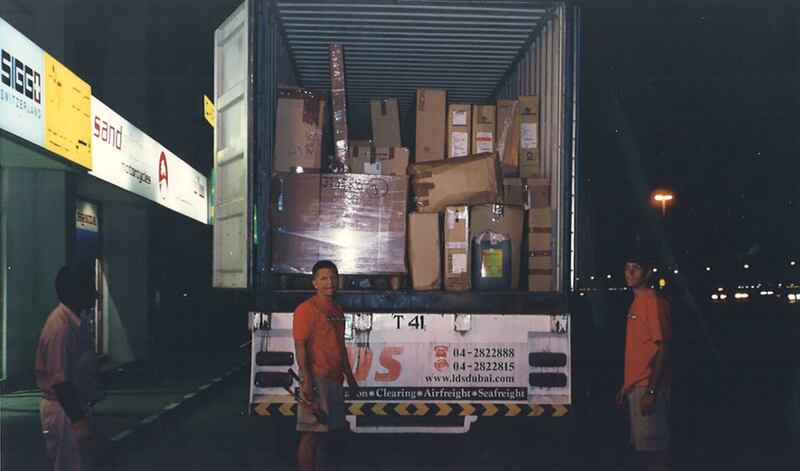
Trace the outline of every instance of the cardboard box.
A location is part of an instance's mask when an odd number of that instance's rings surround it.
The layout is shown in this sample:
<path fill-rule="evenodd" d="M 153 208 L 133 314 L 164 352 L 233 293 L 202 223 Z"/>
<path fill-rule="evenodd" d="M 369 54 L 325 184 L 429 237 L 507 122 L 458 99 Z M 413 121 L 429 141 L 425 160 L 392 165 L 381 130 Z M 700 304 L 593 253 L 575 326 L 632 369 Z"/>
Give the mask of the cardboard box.
<path fill-rule="evenodd" d="M 521 206 L 527 209 L 530 207 L 529 194 L 527 186 L 527 179 L 515 177 L 503 178 L 504 198 L 504 202 L 508 205 Z"/>
<path fill-rule="evenodd" d="M 550 198 L 551 198 L 549 179 L 537 178 L 524 179 L 524 185 L 527 190 L 530 203 L 532 208 L 542 208 L 551 206 Z"/>
<path fill-rule="evenodd" d="M 553 240 L 552 227 L 552 208 L 547 207 L 543 208 L 533 208 L 529 211 L 528 234 L 528 291 L 533 292 L 548 292 L 553 290 L 553 278 L 554 270 L 552 244 Z"/>
<path fill-rule="evenodd" d="M 323 95 L 318 93 L 298 88 L 280 88 L 278 91 L 273 168 L 275 172 L 294 172 L 299 166 L 305 171 L 320 171 L 322 164 L 322 146 L 324 102 Z"/>
<path fill-rule="evenodd" d="M 496 112 L 496 107 L 493 105 L 473 105 L 472 114 L 472 126 L 471 153 L 476 154 L 488 152 L 495 152 Z"/>
<path fill-rule="evenodd" d="M 402 147 L 401 140 L 399 117 L 397 98 L 388 98 L 379 100 L 371 100 L 370 104 L 372 132 L 372 138 L 373 144 L 377 147 Z"/>
<path fill-rule="evenodd" d="M 469 104 L 451 104 L 448 108 L 448 130 L 447 134 L 448 138 L 448 149 L 447 158 L 468 156 L 470 153 L 471 125 L 471 110 L 472 106 Z"/>
<path fill-rule="evenodd" d="M 502 99 L 497 101 L 497 115 L 496 119 L 497 123 L 496 129 L 497 149 L 504 177 L 515 177 L 519 175 L 519 150 L 517 144 L 519 140 L 519 123 L 517 119 L 518 100 Z"/>
<path fill-rule="evenodd" d="M 490 203 L 503 203 L 502 182 L 497 154 L 491 153 L 433 162 L 419 163 L 409 166 L 408 174 L 411 176 L 415 205 L 419 212 L 440 212 L 447 206 L 464 204 L 471 205 Z"/>
<path fill-rule="evenodd" d="M 522 177 L 541 177 L 541 160 L 539 138 L 539 101 L 538 96 L 520 96 L 518 105 L 519 129 L 519 175 Z"/>
<path fill-rule="evenodd" d="M 272 271 L 279 273 L 310 273 L 314 263 L 322 259 L 329 259 L 336 263 L 341 274 L 389 274 L 406 273 L 406 215 L 408 182 L 405 176 L 377 176 L 352 174 L 278 174 L 273 176 L 271 201 L 272 233 Z"/>
<path fill-rule="evenodd" d="M 410 213 L 408 221 L 408 254 L 412 284 L 413 290 L 442 290 L 441 239 L 440 217 L 438 213 Z"/>
<path fill-rule="evenodd" d="M 470 269 L 470 252 L 469 209 L 467 205 L 447 206 L 444 211 L 444 269 L 445 291 L 467 291 L 471 288 Z"/>
<path fill-rule="evenodd" d="M 371 141 L 365 141 L 355 140 L 350 142 L 348 150 L 349 154 L 348 165 L 352 173 L 365 173 L 365 166 L 373 162 L 373 146 Z"/>
<path fill-rule="evenodd" d="M 441 160 L 444 159 L 445 153 L 446 109 L 446 90 L 420 89 L 417 91 L 416 112 L 416 130 L 415 163 Z"/>
<path fill-rule="evenodd" d="M 511 243 L 511 289 L 519 289 L 520 270 L 522 255 L 522 244 L 524 232 L 524 212 L 523 207 L 507 205 L 479 205 L 471 207 L 470 218 L 470 241 L 474 240 L 475 235 L 488 230 L 507 235 Z"/>
<path fill-rule="evenodd" d="M 334 157 L 331 163 L 331 169 L 335 172 L 342 172 L 346 166 L 348 153 L 348 136 L 345 87 L 344 53 L 342 44 L 329 44 L 329 56 L 331 91 L 331 98 L 333 110 L 333 120 L 334 132 L 333 136 L 334 146 Z"/>
<path fill-rule="evenodd" d="M 363 173 L 370 173 L 384 175 L 392 175 L 405 176 L 409 163 L 409 152 L 407 148 L 401 147 L 375 147 L 373 150 L 373 156 L 372 169 Z"/>

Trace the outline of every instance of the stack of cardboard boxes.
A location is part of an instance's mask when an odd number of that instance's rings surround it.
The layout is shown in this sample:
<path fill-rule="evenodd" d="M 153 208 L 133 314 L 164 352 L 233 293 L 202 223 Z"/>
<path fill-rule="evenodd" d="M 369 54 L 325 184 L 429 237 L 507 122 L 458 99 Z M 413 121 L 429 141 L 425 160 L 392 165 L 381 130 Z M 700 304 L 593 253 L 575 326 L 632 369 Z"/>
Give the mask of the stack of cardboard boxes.
<path fill-rule="evenodd" d="M 549 180 L 543 176 L 539 146 L 538 97 L 525 96 L 488 105 L 457 103 L 448 105 L 445 90 L 421 89 L 417 92 L 415 150 L 413 155 L 402 144 L 397 98 L 373 99 L 370 104 L 372 139 L 348 141 L 344 94 L 343 50 L 331 47 L 334 144 L 330 167 L 337 175 L 323 174 L 322 145 L 326 108 L 326 95 L 297 89 L 282 89 L 279 93 L 276 132 L 272 205 L 273 231 L 273 271 L 305 274 L 318 258 L 329 258 L 340 264 L 345 274 L 404 273 L 409 268 L 413 290 L 471 290 L 471 244 L 476 235 L 490 231 L 507 236 L 511 246 L 510 290 L 552 291 L 554 287 L 552 217 Z M 414 205 L 413 211 L 406 216 L 406 203 L 409 185 L 409 174 Z"/>

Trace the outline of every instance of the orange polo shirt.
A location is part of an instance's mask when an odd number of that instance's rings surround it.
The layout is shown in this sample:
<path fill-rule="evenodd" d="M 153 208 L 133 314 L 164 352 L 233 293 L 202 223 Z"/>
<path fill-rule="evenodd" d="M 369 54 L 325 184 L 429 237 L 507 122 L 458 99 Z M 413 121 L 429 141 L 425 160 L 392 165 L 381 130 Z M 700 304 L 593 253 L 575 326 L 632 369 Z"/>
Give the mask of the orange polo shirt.
<path fill-rule="evenodd" d="M 293 321 L 293 336 L 296 341 L 306 341 L 307 352 L 310 357 L 311 370 L 314 374 L 327 376 L 335 381 L 341 381 L 345 362 L 340 346 L 344 336 L 344 317 L 341 307 L 333 301 L 316 295 L 298 306 L 294 312 Z"/>
<path fill-rule="evenodd" d="M 635 297 L 629 309 L 627 323 L 624 376 L 624 390 L 628 391 L 631 387 L 642 386 L 647 386 L 652 374 L 653 361 L 658 348 L 658 342 L 671 342 L 671 332 L 670 309 L 668 302 L 651 288 L 648 289 Z M 666 365 L 658 386 L 670 385 L 670 375 Z"/>

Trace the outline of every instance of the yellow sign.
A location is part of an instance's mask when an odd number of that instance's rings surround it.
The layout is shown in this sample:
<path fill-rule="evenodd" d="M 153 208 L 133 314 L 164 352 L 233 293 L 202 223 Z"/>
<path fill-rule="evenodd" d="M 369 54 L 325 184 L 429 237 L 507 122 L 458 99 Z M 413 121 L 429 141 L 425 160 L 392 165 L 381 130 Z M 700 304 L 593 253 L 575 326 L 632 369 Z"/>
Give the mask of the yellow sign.
<path fill-rule="evenodd" d="M 212 101 L 204 94 L 204 114 L 205 118 L 209 123 L 213 127 L 211 128 L 215 127 L 215 107 Z"/>
<path fill-rule="evenodd" d="M 91 140 L 91 86 L 51 56 L 45 52 L 44 64 L 45 70 L 45 147 L 49 150 L 88 169 L 92 169 Z"/>

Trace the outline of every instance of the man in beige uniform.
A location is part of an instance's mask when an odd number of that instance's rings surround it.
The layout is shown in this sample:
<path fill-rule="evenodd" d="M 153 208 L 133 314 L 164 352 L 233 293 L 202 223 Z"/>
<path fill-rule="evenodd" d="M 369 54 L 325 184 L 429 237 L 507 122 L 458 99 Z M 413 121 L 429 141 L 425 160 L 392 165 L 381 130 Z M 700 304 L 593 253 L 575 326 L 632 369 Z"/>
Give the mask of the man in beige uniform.
<path fill-rule="evenodd" d="M 89 266 L 75 264 L 62 267 L 57 274 L 55 287 L 60 303 L 50 314 L 42 330 L 38 343 L 35 361 L 37 384 L 43 397 L 40 403 L 40 415 L 44 439 L 48 454 L 54 461 L 55 471 L 91 469 L 91 460 L 87 452 L 94 440 L 91 406 L 104 397 L 96 359 L 88 329 L 88 320 L 81 317 L 81 313 L 92 306 L 96 297 L 93 272 Z"/>

